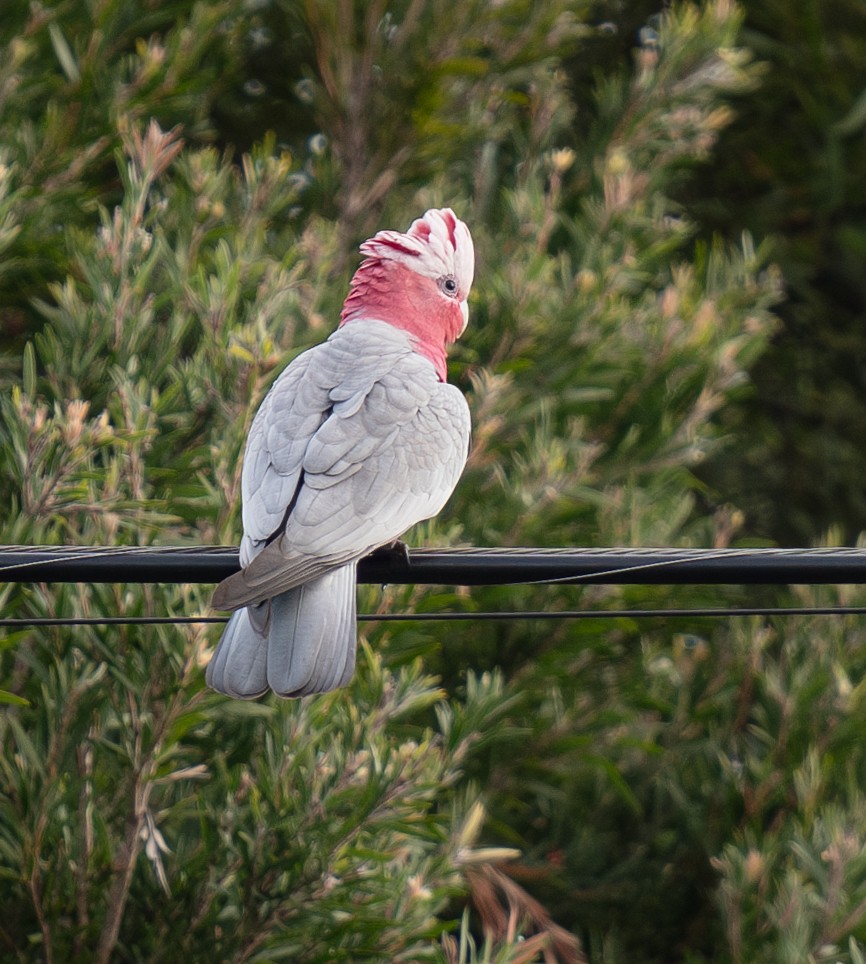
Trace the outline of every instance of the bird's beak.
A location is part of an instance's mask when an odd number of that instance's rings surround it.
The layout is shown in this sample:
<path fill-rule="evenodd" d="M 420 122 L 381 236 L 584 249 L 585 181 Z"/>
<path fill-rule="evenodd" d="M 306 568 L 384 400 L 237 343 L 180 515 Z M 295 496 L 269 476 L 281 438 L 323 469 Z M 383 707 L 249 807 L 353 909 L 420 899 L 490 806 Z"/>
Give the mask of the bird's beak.
<path fill-rule="evenodd" d="M 463 321 L 462 326 L 459 334 L 461 335 L 464 333 L 468 323 L 468 304 L 466 300 L 459 302 Z"/>

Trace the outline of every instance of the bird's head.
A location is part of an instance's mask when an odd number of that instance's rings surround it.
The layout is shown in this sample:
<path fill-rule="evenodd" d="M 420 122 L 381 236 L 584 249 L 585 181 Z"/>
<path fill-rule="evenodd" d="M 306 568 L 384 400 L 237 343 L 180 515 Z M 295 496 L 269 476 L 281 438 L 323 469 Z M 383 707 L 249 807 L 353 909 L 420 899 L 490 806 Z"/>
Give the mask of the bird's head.
<path fill-rule="evenodd" d="M 441 380 L 445 380 L 445 350 L 465 329 L 468 318 L 467 300 L 474 275 L 474 249 L 469 229 L 449 208 L 428 210 L 422 217 L 414 221 L 405 233 L 389 230 L 381 231 L 361 245 L 360 249 L 365 258 L 355 274 L 341 316 L 341 325 L 365 319 L 381 320 L 407 331 L 412 335 L 416 350 L 433 362 Z"/>

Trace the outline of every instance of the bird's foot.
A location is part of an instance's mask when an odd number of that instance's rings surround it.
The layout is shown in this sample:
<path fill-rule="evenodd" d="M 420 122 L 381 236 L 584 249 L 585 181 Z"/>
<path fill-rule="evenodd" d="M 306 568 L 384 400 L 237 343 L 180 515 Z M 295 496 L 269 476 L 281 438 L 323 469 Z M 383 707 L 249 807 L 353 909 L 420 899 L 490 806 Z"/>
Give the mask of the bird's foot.
<path fill-rule="evenodd" d="M 407 566 L 411 564 L 409 546 L 400 539 L 397 539 L 392 542 L 379 547 L 370 554 L 374 559 L 401 563 Z"/>

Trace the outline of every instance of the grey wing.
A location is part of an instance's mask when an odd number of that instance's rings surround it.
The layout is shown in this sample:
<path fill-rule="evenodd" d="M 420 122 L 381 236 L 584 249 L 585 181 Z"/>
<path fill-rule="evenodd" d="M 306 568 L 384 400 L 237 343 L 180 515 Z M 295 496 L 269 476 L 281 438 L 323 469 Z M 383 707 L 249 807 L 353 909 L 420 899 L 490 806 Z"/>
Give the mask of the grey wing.
<path fill-rule="evenodd" d="M 342 415 L 350 414 L 360 406 L 371 385 L 411 351 L 406 335 L 381 322 L 339 330 L 325 342 L 299 355 L 279 377 L 264 400 L 251 426 L 242 470 L 242 486 L 244 539 L 241 548 L 241 564 L 246 566 L 285 525 L 287 513 L 294 504 L 304 480 L 304 463 L 311 441 L 336 410 Z"/>
<path fill-rule="evenodd" d="M 315 369 L 316 349 L 312 349 L 296 358 L 277 380 L 256 414 L 249 433 L 242 471 L 242 510 L 244 537 L 241 546 L 241 566 L 247 565 L 283 523 L 285 515 L 300 482 L 303 458 L 310 439 L 326 417 L 330 404 L 326 387 L 320 387 L 317 380 L 307 376 L 311 366 Z"/>
<path fill-rule="evenodd" d="M 394 540 L 414 524 L 437 513 L 449 497 L 463 469 L 468 451 L 470 420 L 465 399 L 455 387 L 439 382 L 430 363 L 411 352 L 403 355 L 373 381 L 351 394 L 339 388 L 331 392 L 334 407 L 308 440 L 297 476 L 302 481 L 292 492 L 291 511 L 285 514 L 285 533 L 261 551 L 234 580 L 215 604 L 230 609 L 274 595 L 332 568 L 360 558 L 378 546 Z"/>
<path fill-rule="evenodd" d="M 465 399 L 455 387 L 438 382 L 428 362 L 413 355 L 373 385 L 357 412 L 348 418 L 329 420 L 312 439 L 303 463 L 306 482 L 287 526 L 286 540 L 304 552 L 346 553 L 373 548 L 395 539 L 414 524 L 439 512 L 453 490 L 466 462 L 469 438 L 469 414 Z"/>

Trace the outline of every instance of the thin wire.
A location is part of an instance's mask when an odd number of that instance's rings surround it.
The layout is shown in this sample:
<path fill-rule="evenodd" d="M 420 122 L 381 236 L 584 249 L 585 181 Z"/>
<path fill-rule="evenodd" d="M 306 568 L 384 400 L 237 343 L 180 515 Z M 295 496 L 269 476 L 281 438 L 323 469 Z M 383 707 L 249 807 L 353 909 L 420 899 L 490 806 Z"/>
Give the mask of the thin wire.
<path fill-rule="evenodd" d="M 29 561 L 17 562 L 0 567 L 0 574 L 9 571 L 44 565 L 48 565 L 114 556 L 119 556 L 139 553 L 152 554 L 157 554 L 166 550 L 165 546 L 116 546 L 114 547 L 98 547 L 91 551 L 84 551 L 80 549 L 65 555 L 59 555 L 49 560 L 39 559 Z M 15 546 L 17 547 L 3 547 L 7 549 L 38 549 L 43 547 Z M 171 547 L 173 551 L 181 553 L 188 547 Z"/>
<path fill-rule="evenodd" d="M 675 553 L 679 552 L 696 553 L 669 559 L 657 558 L 647 562 L 628 566 L 618 566 L 597 572 L 546 578 L 539 580 L 521 580 L 521 584 L 532 585 L 578 584 L 585 581 L 599 581 L 610 577 L 649 570 L 655 572 L 656 570 L 674 567 L 689 567 L 709 561 L 731 558 L 738 559 L 752 559 L 766 556 L 783 558 L 799 551 L 780 547 L 770 547 L 750 549 L 736 548 L 729 548 L 714 550 L 700 550 L 700 556 L 693 550 L 668 547 L 668 551 Z M 836 554 L 834 548 L 821 548 L 808 551 L 819 557 Z M 658 554 L 666 550 L 652 549 L 648 551 Z"/>
<path fill-rule="evenodd" d="M 542 583 L 551 585 L 559 583 L 571 582 L 578 583 L 592 578 L 596 580 L 649 569 L 654 570 L 674 566 L 681 566 L 695 561 L 693 559 L 681 558 L 657 560 L 637 565 L 615 567 L 611 569 L 597 573 L 576 576 L 571 578 L 563 577 L 541 580 L 525 583 L 529 585 Z M 730 548 L 706 553 L 701 556 L 701 561 L 726 558 L 732 556 L 742 556 L 744 550 L 730 549 Z M 756 552 L 764 552 L 771 555 L 785 550 L 771 550 L 756 550 Z"/>
<path fill-rule="evenodd" d="M 429 613 L 365 613 L 357 615 L 360 621 L 386 622 L 407 621 L 498 621 L 576 619 L 712 618 L 762 616 L 805 616 L 866 615 L 866 607 L 829 607 L 769 607 L 637 609 L 558 611 L 518 611 L 461 613 L 451 612 Z M 66 617 L 0 618 L 0 628 L 121 625 L 176 625 L 221 624 L 228 622 L 228 617 L 194 616 L 112 617 Z"/>

